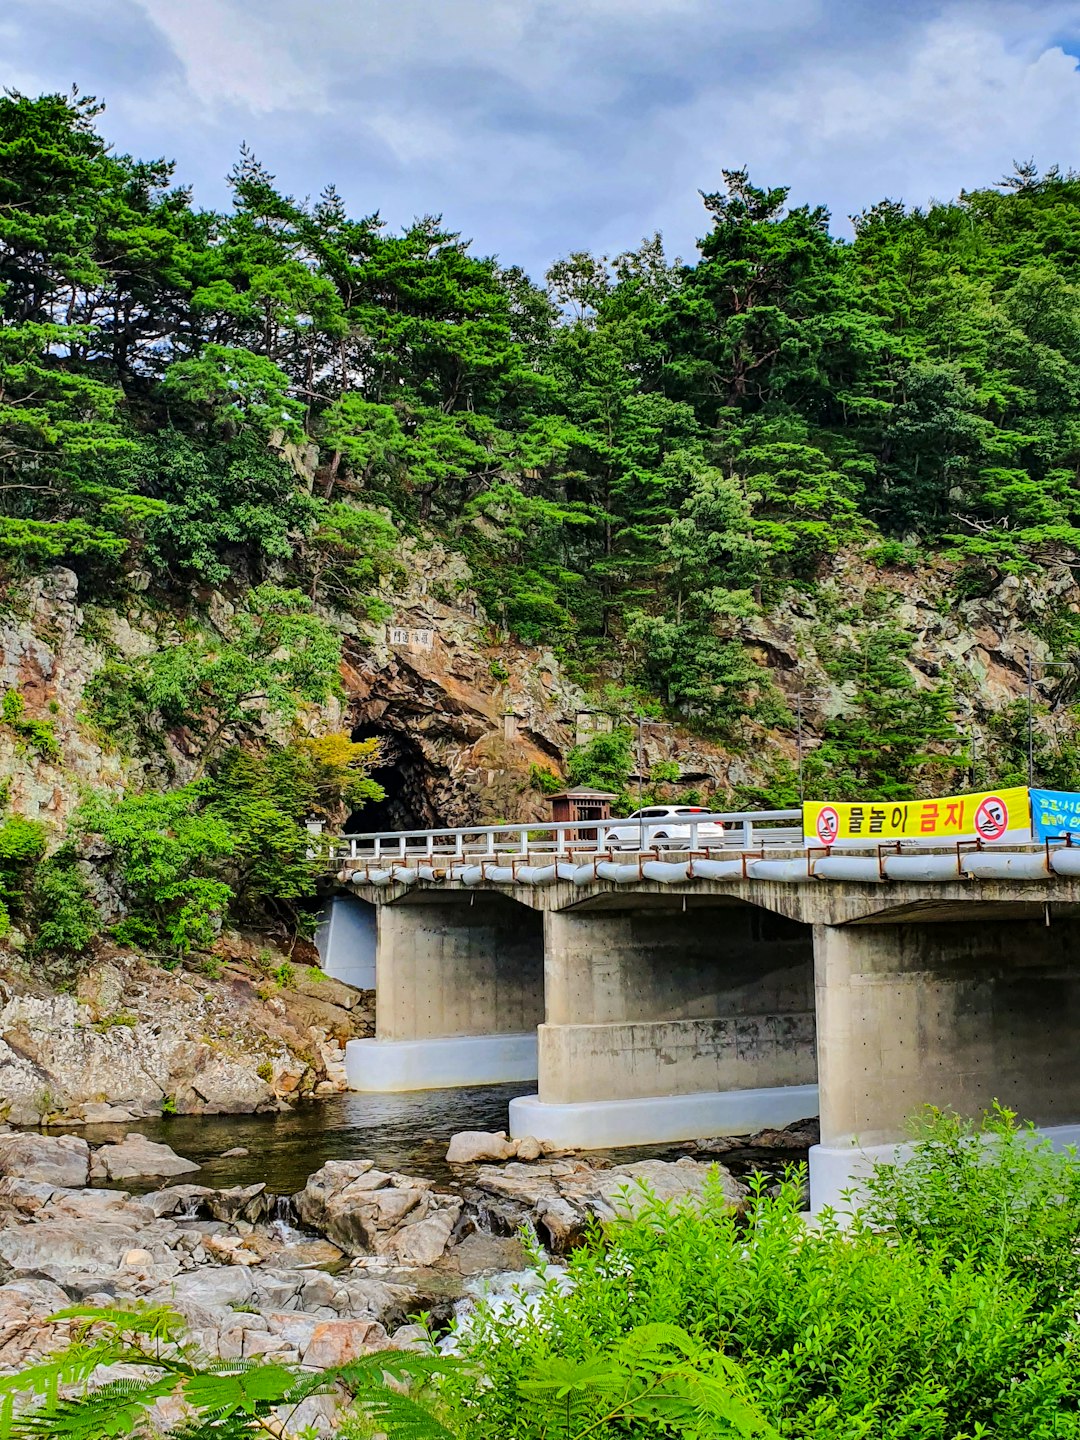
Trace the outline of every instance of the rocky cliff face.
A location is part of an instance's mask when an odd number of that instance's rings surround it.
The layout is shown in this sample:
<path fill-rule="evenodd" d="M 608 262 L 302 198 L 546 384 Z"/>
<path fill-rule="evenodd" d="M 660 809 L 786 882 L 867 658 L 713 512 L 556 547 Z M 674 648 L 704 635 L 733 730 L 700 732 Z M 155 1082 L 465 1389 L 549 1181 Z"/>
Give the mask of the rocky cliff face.
<path fill-rule="evenodd" d="M 349 617 L 335 616 L 344 638 L 344 701 L 306 718 L 311 729 L 349 728 L 357 738 L 380 736 L 387 800 L 355 817 L 363 830 L 539 819 L 549 814 L 547 801 L 529 784 L 531 766 L 559 772 L 590 698 L 568 678 L 553 652 L 516 645 L 499 633 L 482 612 L 463 559 L 437 544 L 424 548 L 410 541 L 402 554 L 404 582 L 382 596 L 392 614 L 386 624 L 362 629 Z M 807 744 L 850 703 L 856 682 L 833 679 L 827 657 L 887 622 L 910 634 L 913 649 L 905 662 L 917 689 L 951 682 L 959 721 L 986 750 L 988 721 L 1025 693 L 1027 654 L 1033 657 L 1038 698 L 1068 695 L 1065 673 L 1041 668 L 1051 656 L 1050 634 L 1062 618 L 1080 614 L 1080 585 L 1064 565 L 1028 580 L 1009 577 L 988 596 L 957 602 L 948 565 L 881 570 L 855 555 L 840 556 L 813 595 L 791 592 L 780 605 L 740 624 L 736 634 L 792 709 L 801 696 Z M 0 772 L 9 782 L 8 810 L 43 820 L 57 837 L 84 789 L 182 784 L 194 770 L 182 733 L 165 732 L 155 753 L 124 756 L 101 734 L 85 701 L 86 684 L 110 654 L 136 655 L 159 643 L 163 620 L 134 598 L 124 615 L 82 604 L 72 572 L 57 569 L 27 583 L 0 616 L 0 691 L 17 690 L 30 717 L 53 723 L 60 757 L 45 758 L 8 726 L 0 723 Z M 646 764 L 675 760 L 685 782 L 722 797 L 766 783 L 778 757 L 795 760 L 793 731 L 745 722 L 725 746 L 702 739 L 676 725 L 650 724 L 643 733 Z M 1068 728 L 1071 718 L 1061 709 L 1040 721 L 1044 729 Z"/>

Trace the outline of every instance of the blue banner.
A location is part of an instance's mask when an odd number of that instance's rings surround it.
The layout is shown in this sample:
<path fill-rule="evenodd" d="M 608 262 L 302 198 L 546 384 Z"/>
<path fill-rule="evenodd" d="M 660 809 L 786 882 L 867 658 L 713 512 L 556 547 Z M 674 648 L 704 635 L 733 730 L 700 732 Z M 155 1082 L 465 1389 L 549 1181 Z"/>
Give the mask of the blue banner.
<path fill-rule="evenodd" d="M 1068 834 L 1080 834 L 1080 793 L 1033 789 L 1030 793 L 1034 839 L 1040 841 Z"/>

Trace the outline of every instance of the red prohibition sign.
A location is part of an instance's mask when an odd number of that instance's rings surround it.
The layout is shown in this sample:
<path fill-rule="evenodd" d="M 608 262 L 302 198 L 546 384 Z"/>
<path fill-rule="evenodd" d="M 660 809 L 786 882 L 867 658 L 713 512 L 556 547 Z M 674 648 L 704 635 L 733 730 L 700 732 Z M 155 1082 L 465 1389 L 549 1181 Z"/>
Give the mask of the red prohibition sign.
<path fill-rule="evenodd" d="M 975 817 L 975 829 L 981 839 L 992 841 L 999 839 L 1007 831 L 1009 815 L 1008 807 L 1000 797 L 992 795 L 985 798 L 978 806 Z"/>
<path fill-rule="evenodd" d="M 839 814 L 833 807 L 825 807 L 819 812 L 816 823 L 817 836 L 824 846 L 830 846 L 837 840 L 839 829 Z"/>

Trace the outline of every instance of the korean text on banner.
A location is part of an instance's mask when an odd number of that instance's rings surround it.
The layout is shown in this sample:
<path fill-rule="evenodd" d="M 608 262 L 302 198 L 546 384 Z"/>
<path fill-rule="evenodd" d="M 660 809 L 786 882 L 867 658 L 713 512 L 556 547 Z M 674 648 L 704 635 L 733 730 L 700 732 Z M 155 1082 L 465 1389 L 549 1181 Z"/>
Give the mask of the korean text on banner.
<path fill-rule="evenodd" d="M 1031 839 L 1031 811 L 1027 787 L 1011 787 L 988 792 L 945 797 L 939 799 L 890 802 L 865 802 L 807 803 L 803 805 L 804 837 L 807 844 L 814 846 L 896 840 L 921 841 L 925 843 L 961 841 L 1026 841 Z"/>
<path fill-rule="evenodd" d="M 1068 835 L 1080 835 L 1080 793 L 1032 789 L 1030 793 L 1031 798 L 1033 833 L 1035 839 L 1041 841 Z"/>

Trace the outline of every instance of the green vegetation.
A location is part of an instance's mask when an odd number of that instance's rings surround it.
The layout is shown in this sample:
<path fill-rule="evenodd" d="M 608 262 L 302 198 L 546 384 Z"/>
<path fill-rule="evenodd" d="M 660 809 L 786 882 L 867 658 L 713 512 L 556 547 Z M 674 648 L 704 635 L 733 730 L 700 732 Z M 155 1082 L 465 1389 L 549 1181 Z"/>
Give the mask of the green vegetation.
<path fill-rule="evenodd" d="M 634 766 L 633 736 L 627 727 L 618 727 L 607 733 L 597 733 L 585 745 L 571 747 L 567 759 L 568 783 L 573 786 L 586 786 L 619 795 L 618 806 L 629 804 L 629 785 Z"/>
<path fill-rule="evenodd" d="M 53 722 L 36 720 L 25 717 L 25 701 L 17 691 L 9 689 L 4 694 L 0 706 L 0 723 L 10 728 L 20 739 L 24 741 L 44 760 L 54 763 L 60 761 L 61 753 Z"/>
<path fill-rule="evenodd" d="M 741 718 L 781 716 L 759 667 L 735 640 L 736 623 L 789 588 L 812 588 L 833 555 L 854 546 L 888 569 L 934 546 L 957 559 L 968 587 L 1080 555 L 1078 489 L 1080 178 L 1024 166 L 1005 181 L 920 212 L 883 201 L 858 216 L 853 242 L 829 234 L 829 216 L 731 169 L 704 199 L 709 223 L 695 264 L 670 264 L 658 236 L 611 260 L 578 252 L 552 265 L 545 287 L 469 248 L 436 218 L 391 234 L 376 216 L 352 218 L 331 186 L 313 203 L 292 200 L 246 149 L 230 174 L 231 212 L 196 211 L 168 165 L 113 153 L 98 129 L 102 107 L 88 98 L 11 96 L 0 102 L 0 554 L 14 571 L 60 559 L 81 571 L 88 593 L 110 593 L 134 560 L 168 594 L 195 582 L 225 587 L 284 583 L 362 618 L 381 614 L 371 590 L 394 571 L 395 540 L 424 524 L 472 558 L 489 613 L 526 640 L 553 643 L 592 680 L 631 678 L 691 722 L 727 735 Z"/>
<path fill-rule="evenodd" d="M 998 1109 L 982 1131 L 949 1115 L 928 1115 L 906 1165 L 877 1167 L 864 1203 L 845 1226 L 828 1213 L 811 1229 L 802 1220 L 802 1177 L 794 1172 L 777 1190 L 759 1177 L 743 1215 L 732 1212 L 716 1183 L 700 1207 L 665 1205 L 640 1195 L 636 1215 L 613 1220 L 568 1257 L 568 1279 L 550 1270 L 539 1289 L 516 1306 L 482 1305 L 457 1333 L 454 1355 L 381 1353 L 338 1370 L 302 1374 L 271 1362 L 208 1362 L 183 1341 L 180 1318 L 166 1310 L 63 1312 L 84 1326 L 70 1347 L 0 1383 L 0 1397 L 19 1396 L 20 1414 L 3 1409 L 0 1434 L 71 1439 L 139 1434 L 147 1410 L 161 1395 L 182 1396 L 190 1410 L 182 1434 L 242 1436 L 265 1430 L 269 1410 L 336 1387 L 348 1407 L 340 1433 L 352 1440 L 374 1435 L 406 1440 L 612 1440 L 616 1437 L 767 1440 L 1065 1440 L 1080 1435 L 1080 1372 L 1075 1321 L 1080 1293 L 1080 1161 L 1057 1153 Z M 80 1393 L 97 1366 L 121 1364 L 130 1378 Z M 281 1436 L 297 1434 L 280 1408 Z M 58 1382 L 77 1387 L 67 1399 L 57 1399 Z"/>
<path fill-rule="evenodd" d="M 29 906 L 33 924 L 32 955 L 76 960 L 87 952 L 102 925 L 85 879 L 78 866 L 73 845 L 66 844 L 36 866 L 30 890 Z"/>
<path fill-rule="evenodd" d="M 29 880 L 32 869 L 44 853 L 46 841 L 44 827 L 39 823 L 16 815 L 0 822 L 0 935 L 7 932 L 12 917 L 21 917 L 25 910 Z"/>
<path fill-rule="evenodd" d="M 94 678 L 87 694 L 104 728 L 123 734 L 148 735 L 162 721 L 171 726 L 181 726 L 196 739 L 199 776 L 220 746 L 259 732 L 266 720 L 283 722 L 295 719 L 304 703 L 318 704 L 337 692 L 340 643 L 329 625 L 314 614 L 310 603 L 300 592 L 264 585 L 249 591 L 225 624 L 213 634 L 199 628 L 164 643 L 151 654 L 129 662 L 111 661 Z"/>
<path fill-rule="evenodd" d="M 436 538 L 466 557 L 494 628 L 554 649 L 580 682 L 764 757 L 771 769 L 752 798 L 791 801 L 799 789 L 789 759 L 760 745 L 764 727 L 795 723 L 748 631 L 779 604 L 824 618 L 841 590 L 848 608 L 817 650 L 842 701 L 809 748 L 806 789 L 893 798 L 963 783 L 970 758 L 957 724 L 965 677 L 915 675 L 912 632 L 898 613 L 898 576 L 930 557 L 957 601 L 990 594 L 1004 578 L 1080 562 L 1080 177 L 1023 166 L 1009 179 L 919 211 L 883 201 L 856 217 L 853 240 L 832 236 L 827 213 L 730 169 L 704 197 L 707 225 L 693 264 L 671 263 L 658 236 L 614 258 L 574 253 L 553 264 L 543 284 L 469 246 L 437 217 L 392 232 L 376 215 L 352 217 L 331 185 L 314 201 L 296 201 L 246 148 L 230 173 L 231 208 L 198 210 L 168 163 L 114 152 L 102 131 L 102 106 L 85 96 L 0 97 L 0 588 L 58 562 L 75 569 L 90 616 L 136 604 L 159 633 L 151 654 L 113 653 L 89 684 L 83 717 L 165 774 L 177 749 L 194 761 L 194 783 L 165 793 L 88 800 L 78 823 L 112 845 L 111 877 L 132 907 L 120 936 L 174 957 L 206 946 L 227 914 L 299 930 L 313 880 L 303 820 L 376 798 L 368 760 L 319 790 L 296 735 L 337 690 L 342 638 L 390 615 L 380 590 L 401 582 L 408 546 Z M 44 874 L 29 904 L 20 860 L 7 861 L 6 906 L 40 920 L 45 951 L 74 958 L 93 942 L 93 903 L 77 885 L 62 906 L 57 870 Z M 620 730 L 570 755 L 570 779 L 627 794 L 634 742 Z M 29 718 L 20 693 L 0 698 L 0 727 L 47 762 L 62 763 L 54 720 Z M 1005 780 L 1024 760 L 1019 721 L 1004 711 L 987 729 L 977 762 Z M 1035 741 L 1043 780 L 1076 774 L 1072 715 L 1057 736 Z M 1066 614 L 1031 614 L 1056 654 L 1074 653 L 1080 633 Z M 839 562 L 876 583 L 855 593 Z M 674 781 L 657 773 L 650 797 Z"/>
<path fill-rule="evenodd" d="M 123 895 L 128 912 L 113 932 L 118 940 L 143 947 L 164 958 L 175 959 L 212 944 L 225 917 L 281 925 L 295 933 L 300 922 L 295 903 L 311 895 L 323 864 L 303 823 L 311 816 L 327 815 L 344 802 L 354 807 L 383 793 L 367 773 L 379 750 L 376 741 L 352 742 L 342 734 L 249 748 L 235 747 L 224 753 L 210 776 L 171 791 L 88 797 L 73 820 L 76 833 L 100 836 L 109 854 L 103 869 Z"/>

